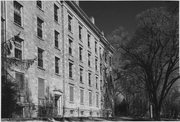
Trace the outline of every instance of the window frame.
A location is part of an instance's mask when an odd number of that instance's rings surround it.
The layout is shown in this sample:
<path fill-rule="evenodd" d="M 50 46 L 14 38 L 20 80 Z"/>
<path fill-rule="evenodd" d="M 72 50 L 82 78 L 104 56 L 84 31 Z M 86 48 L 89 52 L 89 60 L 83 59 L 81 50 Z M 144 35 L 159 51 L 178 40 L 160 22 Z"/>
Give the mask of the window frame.
<path fill-rule="evenodd" d="M 58 50 L 59 46 L 59 32 L 55 30 L 54 31 L 54 38 L 55 48 L 57 48 Z"/>
<path fill-rule="evenodd" d="M 72 51 L 73 53 L 72 48 L 72 43 L 73 43 L 72 39 L 69 38 L 69 52 L 68 52 L 71 57 L 72 55 Z"/>
<path fill-rule="evenodd" d="M 72 19 L 73 19 L 71 15 L 68 14 L 68 29 L 71 33 L 72 31 Z"/>
<path fill-rule="evenodd" d="M 69 88 L 69 100 L 72 104 L 74 101 L 74 86 L 70 85 Z M 72 88 L 72 89 L 71 90 L 71 88 Z"/>
<path fill-rule="evenodd" d="M 58 74 L 59 74 L 59 64 L 60 58 L 59 58 L 55 56 L 55 73 Z"/>
<path fill-rule="evenodd" d="M 80 83 L 83 83 L 83 68 L 80 67 Z"/>
<path fill-rule="evenodd" d="M 42 39 L 43 39 L 43 24 L 44 22 L 41 18 L 37 17 L 37 36 Z"/>
<path fill-rule="evenodd" d="M 43 60 L 43 56 L 44 50 L 40 48 L 38 48 L 38 67 L 43 68 L 44 63 Z M 41 63 L 42 63 L 42 64 L 41 65 Z"/>
<path fill-rule="evenodd" d="M 22 27 L 23 23 L 22 21 L 23 17 L 22 15 L 23 11 L 23 7 L 19 2 L 15 1 L 13 1 L 14 11 L 14 23 L 16 23 L 18 25 Z"/>
<path fill-rule="evenodd" d="M 91 67 L 91 55 L 92 54 L 88 53 L 88 66 Z"/>
<path fill-rule="evenodd" d="M 79 47 L 79 59 L 82 63 L 82 51 L 83 49 L 80 45 Z"/>
<path fill-rule="evenodd" d="M 72 79 L 73 77 L 73 63 L 71 62 L 69 62 L 69 78 Z"/>
<path fill-rule="evenodd" d="M 84 103 L 84 89 L 81 88 L 80 91 L 80 104 L 83 105 Z"/>
<path fill-rule="evenodd" d="M 54 6 L 54 21 L 57 22 L 59 21 L 58 14 L 59 8 L 55 3 Z"/>

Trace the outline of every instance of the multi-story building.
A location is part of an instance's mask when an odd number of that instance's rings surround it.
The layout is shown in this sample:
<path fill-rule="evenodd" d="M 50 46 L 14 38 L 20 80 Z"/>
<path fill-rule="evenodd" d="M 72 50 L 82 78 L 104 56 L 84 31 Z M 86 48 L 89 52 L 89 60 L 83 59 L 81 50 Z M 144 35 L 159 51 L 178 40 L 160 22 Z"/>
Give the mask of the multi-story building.
<path fill-rule="evenodd" d="M 53 108 L 53 112 L 57 116 L 100 116 L 102 108 L 101 97 L 103 80 L 103 69 L 100 68 L 102 64 L 106 65 L 108 59 L 109 59 L 108 68 L 111 64 L 111 59 L 103 58 L 104 52 L 108 53 L 108 57 L 113 56 L 113 49 L 108 42 L 101 31 L 95 26 L 94 18 L 89 18 L 80 7 L 78 1 L 72 1 L 1 1 L 3 14 L 2 13 L 1 20 L 3 27 L 1 35 L 5 37 L 2 42 L 9 40 L 14 44 L 11 53 L 8 57 L 13 57 L 18 60 L 25 61 L 36 58 L 38 59 L 27 69 L 22 67 L 22 65 L 18 66 L 13 66 L 14 71 L 9 72 L 16 79 L 15 81 L 19 83 L 19 101 L 22 105 L 22 112 L 24 117 L 29 116 L 27 113 L 27 109 L 26 105 L 31 103 L 32 116 L 37 116 L 41 115 L 43 110 L 41 106 L 46 106 L 46 109 Z M 15 36 L 20 33 L 17 39 Z"/>

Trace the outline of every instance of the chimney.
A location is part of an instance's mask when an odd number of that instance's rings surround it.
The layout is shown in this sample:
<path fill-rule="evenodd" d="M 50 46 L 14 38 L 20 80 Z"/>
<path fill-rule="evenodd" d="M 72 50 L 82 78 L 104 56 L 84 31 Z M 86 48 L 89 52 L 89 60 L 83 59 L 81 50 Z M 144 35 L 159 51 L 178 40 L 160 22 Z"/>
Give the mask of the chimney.
<path fill-rule="evenodd" d="M 79 7 L 79 0 L 76 0 L 75 2 Z"/>
<path fill-rule="evenodd" d="M 94 17 L 92 17 L 90 18 L 92 23 L 95 24 L 95 20 Z"/>

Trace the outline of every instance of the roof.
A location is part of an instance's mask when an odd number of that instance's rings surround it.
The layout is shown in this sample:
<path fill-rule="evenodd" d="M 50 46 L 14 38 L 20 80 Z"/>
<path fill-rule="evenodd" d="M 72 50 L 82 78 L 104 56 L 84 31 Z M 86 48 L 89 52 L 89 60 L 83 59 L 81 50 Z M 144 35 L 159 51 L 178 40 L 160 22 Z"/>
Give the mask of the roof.
<path fill-rule="evenodd" d="M 75 1 L 65 1 L 76 13 L 90 28 L 91 29 L 95 32 L 95 35 L 96 33 L 98 37 L 99 36 L 102 43 L 105 44 L 108 49 L 113 53 L 115 50 L 114 48 L 108 41 L 104 36 L 97 26 L 94 24 L 92 22 L 85 12 L 77 5 Z"/>

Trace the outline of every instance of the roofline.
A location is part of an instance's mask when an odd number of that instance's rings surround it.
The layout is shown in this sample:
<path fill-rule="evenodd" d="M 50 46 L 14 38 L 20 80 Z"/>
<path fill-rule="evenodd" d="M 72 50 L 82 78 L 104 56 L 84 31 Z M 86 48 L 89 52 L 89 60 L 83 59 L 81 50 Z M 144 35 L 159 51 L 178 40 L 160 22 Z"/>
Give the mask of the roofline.
<path fill-rule="evenodd" d="M 99 29 L 96 25 L 92 23 L 90 19 L 87 15 L 75 2 L 76 1 L 63 1 L 65 2 L 72 8 L 83 21 L 95 32 L 95 35 L 96 33 L 98 37 L 99 36 L 102 43 L 104 43 L 113 54 L 115 50 L 114 48 L 107 40 Z"/>

